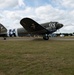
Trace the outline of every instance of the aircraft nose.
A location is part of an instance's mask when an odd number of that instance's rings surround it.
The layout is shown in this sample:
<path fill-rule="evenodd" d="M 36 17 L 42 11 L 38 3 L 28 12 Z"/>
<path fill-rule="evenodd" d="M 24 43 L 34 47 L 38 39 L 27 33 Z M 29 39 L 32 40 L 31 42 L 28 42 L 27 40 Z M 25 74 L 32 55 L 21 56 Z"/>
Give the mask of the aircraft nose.
<path fill-rule="evenodd" d="M 64 24 L 57 24 L 56 27 L 56 29 L 58 29 L 64 26 L 62 25 Z"/>
<path fill-rule="evenodd" d="M 59 24 L 59 28 L 63 27 L 63 24 Z"/>

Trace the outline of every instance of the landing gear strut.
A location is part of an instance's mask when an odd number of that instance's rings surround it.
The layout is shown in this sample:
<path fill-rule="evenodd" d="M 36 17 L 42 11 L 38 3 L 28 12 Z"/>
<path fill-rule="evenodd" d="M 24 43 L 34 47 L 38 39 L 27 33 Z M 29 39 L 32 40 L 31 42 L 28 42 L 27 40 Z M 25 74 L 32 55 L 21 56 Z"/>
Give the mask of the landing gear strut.
<path fill-rule="evenodd" d="M 46 33 L 43 37 L 44 40 L 49 40 L 49 37 Z"/>

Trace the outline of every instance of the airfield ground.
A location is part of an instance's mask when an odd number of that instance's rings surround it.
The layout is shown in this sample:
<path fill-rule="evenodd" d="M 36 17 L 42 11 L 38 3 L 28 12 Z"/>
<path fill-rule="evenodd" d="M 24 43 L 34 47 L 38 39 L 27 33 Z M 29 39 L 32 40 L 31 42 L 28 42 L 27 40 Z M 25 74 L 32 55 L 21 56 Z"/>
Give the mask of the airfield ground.
<path fill-rule="evenodd" d="M 3 40 L 1 37 L 0 42 L 0 75 L 74 75 L 74 40 L 68 40 L 69 39 L 71 38 L 66 38 L 67 40 L 60 40 L 62 41 L 55 39 L 51 39 L 50 37 L 50 40 L 46 41 L 41 39 L 25 38 L 27 40 L 24 40 L 24 38 L 17 38 L 19 39 L 13 38 L 7 38 L 7 40 Z"/>

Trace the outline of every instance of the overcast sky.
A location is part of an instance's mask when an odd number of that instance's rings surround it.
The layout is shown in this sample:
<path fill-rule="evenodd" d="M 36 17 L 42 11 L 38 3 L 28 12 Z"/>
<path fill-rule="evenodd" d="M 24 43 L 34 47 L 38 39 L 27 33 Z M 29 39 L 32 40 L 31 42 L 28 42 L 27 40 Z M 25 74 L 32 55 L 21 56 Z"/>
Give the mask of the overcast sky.
<path fill-rule="evenodd" d="M 65 25 L 69 25 L 74 25 L 74 5 L 74 0 L 0 0 L 0 23 L 2 23 L 5 27 L 10 28 L 14 28 L 21 27 L 20 22 L 21 19 L 25 17 L 29 17 L 33 19 L 39 23 L 41 23 L 53 21 L 57 21 L 64 24 Z M 72 29 L 70 28 L 72 30 L 74 30 L 74 26 L 72 28 Z M 68 27 L 67 31 L 69 29 L 69 26 Z M 66 26 L 65 28 L 67 28 Z"/>

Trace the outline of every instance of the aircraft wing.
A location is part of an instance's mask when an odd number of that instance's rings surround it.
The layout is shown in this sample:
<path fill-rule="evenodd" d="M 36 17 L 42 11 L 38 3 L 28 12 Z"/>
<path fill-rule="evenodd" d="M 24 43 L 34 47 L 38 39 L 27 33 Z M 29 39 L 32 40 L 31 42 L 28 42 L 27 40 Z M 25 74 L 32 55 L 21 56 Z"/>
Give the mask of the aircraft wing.
<path fill-rule="evenodd" d="M 0 25 L 0 36 L 2 37 L 7 36 L 7 30 L 1 23 Z"/>
<path fill-rule="evenodd" d="M 36 22 L 33 20 L 29 18 L 23 18 L 20 22 L 20 23 L 29 33 L 40 34 L 48 33 L 49 31 Z"/>

